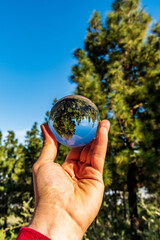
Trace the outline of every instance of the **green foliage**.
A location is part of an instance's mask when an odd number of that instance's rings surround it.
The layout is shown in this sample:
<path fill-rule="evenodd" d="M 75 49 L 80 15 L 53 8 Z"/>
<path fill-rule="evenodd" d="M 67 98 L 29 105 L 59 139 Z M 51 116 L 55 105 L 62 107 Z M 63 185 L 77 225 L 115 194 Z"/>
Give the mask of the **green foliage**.
<path fill-rule="evenodd" d="M 37 159 L 40 153 L 42 146 L 42 141 L 39 132 L 37 128 L 37 124 L 35 123 L 30 131 L 27 132 L 26 137 L 25 145 L 19 144 L 17 140 L 13 131 L 9 131 L 7 136 L 3 144 L 1 141 L 0 148 L 0 214 L 1 216 L 0 227 L 3 227 L 4 233 L 1 229 L 1 239 L 14 239 L 18 232 L 19 228 L 23 226 L 29 222 L 33 213 L 33 193 L 32 170 L 32 165 Z"/>
<path fill-rule="evenodd" d="M 37 123 L 34 123 L 33 127 L 32 127 L 31 131 L 27 131 L 25 139 L 24 152 L 24 167 L 23 165 L 24 171 L 24 176 L 22 173 L 21 178 L 22 182 L 23 181 L 22 185 L 25 190 L 24 194 L 23 195 L 23 200 L 28 201 L 28 199 L 32 198 L 34 194 L 33 189 L 32 169 L 33 164 L 35 163 L 39 156 L 41 151 L 42 145 L 42 141 L 41 136 L 37 127 Z M 33 207 L 33 201 L 31 206 Z"/>
<path fill-rule="evenodd" d="M 6 235 L 3 229 L 0 229 L 0 239 L 5 240 L 6 238 L 5 239 Z"/>
<path fill-rule="evenodd" d="M 152 18 L 139 7 L 139 0 L 115 0 L 112 5 L 112 10 L 108 13 L 103 23 L 101 19 L 100 13 L 95 11 L 89 23 L 83 49 L 78 49 L 73 53 L 78 62 L 72 67 L 71 81 L 77 84 L 75 92 L 92 100 L 97 106 L 100 112 L 101 119 L 108 118 L 112 124 L 109 135 L 109 143 L 104 172 L 105 194 L 100 212 L 84 236 L 84 240 L 92 240 L 97 239 L 104 240 L 156 240 L 160 238 L 160 150 L 159 144 L 160 140 L 160 46 L 160 23 L 156 23 L 153 27 L 151 33 L 147 36 L 147 31 Z M 42 145 L 41 136 L 35 123 L 31 130 L 27 132 L 25 144 L 21 146 L 16 139 L 13 131 L 9 131 L 3 144 L 1 131 L 0 134 L 0 228 L 0 239 L 14 239 L 20 227 L 30 220 L 33 210 L 33 197 L 32 166 L 39 156 Z M 62 164 L 70 149 L 58 144 L 58 153 L 56 161 Z M 146 189 L 147 193 L 142 197 L 139 193 L 139 189 Z"/>
<path fill-rule="evenodd" d="M 151 34 L 147 36 L 147 31 L 152 18 L 139 7 L 139 1 L 129 0 L 116 0 L 112 5 L 112 10 L 106 17 L 106 21 L 102 24 L 100 13 L 95 11 L 89 22 L 88 31 L 86 36 L 84 49 L 78 49 L 74 52 L 78 63 L 72 67 L 72 73 L 71 80 L 77 84 L 75 93 L 89 97 L 100 109 L 102 119 L 107 118 L 111 121 L 111 126 L 109 140 L 108 154 L 104 171 L 104 182 L 106 185 L 106 192 L 109 187 L 115 192 L 114 196 L 115 208 L 115 220 L 118 223 L 111 225 L 118 229 L 120 217 L 118 214 L 118 200 L 116 194 L 117 191 L 127 191 L 128 195 L 128 202 L 127 208 L 129 212 L 128 216 L 131 226 L 123 230 L 124 237 L 112 229 L 113 236 L 107 239 L 145 239 L 145 228 L 141 222 L 140 210 L 138 207 L 138 187 L 144 186 L 149 192 L 158 194 L 158 199 L 160 199 L 159 185 L 160 183 L 160 150 L 159 145 L 160 127 L 159 123 L 160 115 L 160 108 L 159 104 L 160 88 L 160 25 L 158 22 L 153 28 Z M 156 228 L 160 235 L 160 222 L 155 222 Z M 159 208 L 159 203 L 153 202 Z M 88 236 L 93 227 L 89 231 Z"/>
<path fill-rule="evenodd" d="M 154 197 L 152 196 L 153 199 L 149 199 L 145 200 L 140 196 L 139 197 L 139 207 L 142 221 L 142 225 L 145 230 L 143 232 L 141 228 L 139 231 L 143 237 L 143 239 L 157 240 L 159 238 L 159 234 L 157 230 L 157 227 L 159 223 L 160 211 L 156 205 L 156 204 L 154 201 Z"/>
<path fill-rule="evenodd" d="M 33 215 L 34 209 L 30 207 L 30 205 L 32 198 L 30 198 L 28 202 L 23 201 L 23 203 L 22 208 L 20 213 L 19 218 L 18 217 L 16 222 L 13 216 L 10 217 L 10 222 L 9 227 L 5 228 L 6 229 L 1 228 L 0 231 L 0 239 L 5 240 L 3 239 L 10 240 L 15 239 L 20 228 L 24 226 L 27 226 L 29 221 Z M 14 219 L 12 223 L 11 221 L 11 217 L 12 218 Z"/>
<path fill-rule="evenodd" d="M 7 222 L 8 215 L 13 214 L 15 213 L 17 208 L 18 208 L 17 199 L 19 196 L 18 186 L 19 184 L 18 179 L 19 181 L 19 174 L 21 171 L 22 164 L 21 163 L 23 160 L 23 147 L 22 145 L 18 145 L 18 142 L 13 131 L 8 131 L 8 135 L 4 141 L 4 145 L 0 145 L 0 179 L 1 183 L 0 188 L 0 214 L 3 220 L 3 224 L 4 228 L 6 228 L 8 223 Z M 14 203 L 16 205 L 13 207 Z"/>

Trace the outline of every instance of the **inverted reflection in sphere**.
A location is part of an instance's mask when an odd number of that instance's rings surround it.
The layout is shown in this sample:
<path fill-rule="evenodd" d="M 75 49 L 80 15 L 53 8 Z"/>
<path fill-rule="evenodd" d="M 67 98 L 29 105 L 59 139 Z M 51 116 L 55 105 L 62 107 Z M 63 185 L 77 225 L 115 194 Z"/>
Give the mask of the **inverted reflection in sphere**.
<path fill-rule="evenodd" d="M 48 123 L 50 128 L 52 131 L 58 142 L 66 146 L 73 147 L 79 147 L 84 145 L 88 143 L 93 140 L 96 135 L 98 124 L 100 118 L 98 110 L 94 103 L 88 99 L 82 96 L 78 95 L 71 95 L 73 96 L 68 96 L 61 99 L 55 104 L 51 110 Z"/>

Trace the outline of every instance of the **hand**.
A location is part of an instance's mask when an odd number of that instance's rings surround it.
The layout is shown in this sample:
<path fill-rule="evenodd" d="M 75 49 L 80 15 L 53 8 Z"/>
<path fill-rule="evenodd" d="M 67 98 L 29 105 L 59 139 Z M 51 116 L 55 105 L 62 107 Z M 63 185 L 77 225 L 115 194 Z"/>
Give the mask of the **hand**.
<path fill-rule="evenodd" d="M 44 138 L 44 145 L 39 158 L 33 167 L 33 175 L 35 198 L 35 211 L 29 227 L 34 229 L 54 240 L 78 240 L 82 239 L 85 232 L 96 216 L 97 215 L 101 205 L 104 191 L 104 186 L 102 176 L 108 140 L 108 134 L 110 123 L 106 120 L 101 121 L 101 122 L 97 137 L 90 143 L 83 147 L 73 148 L 69 153 L 63 165 L 61 167 L 58 163 L 54 163 L 57 152 L 57 143 L 55 138 L 47 125 L 43 125 L 41 126 Z"/>

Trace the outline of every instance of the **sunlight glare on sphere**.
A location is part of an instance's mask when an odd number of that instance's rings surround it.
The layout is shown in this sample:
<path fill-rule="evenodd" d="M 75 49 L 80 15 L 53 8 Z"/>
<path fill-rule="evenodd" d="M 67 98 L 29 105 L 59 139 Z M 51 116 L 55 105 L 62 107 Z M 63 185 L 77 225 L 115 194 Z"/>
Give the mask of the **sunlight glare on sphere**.
<path fill-rule="evenodd" d="M 48 123 L 51 130 L 56 138 L 58 142 L 66 146 L 73 147 L 78 147 L 83 146 L 90 142 L 96 136 L 98 125 L 100 119 L 99 112 L 95 104 L 89 99 L 79 95 L 70 95 L 72 96 L 67 96 L 59 100 L 51 109 Z"/>

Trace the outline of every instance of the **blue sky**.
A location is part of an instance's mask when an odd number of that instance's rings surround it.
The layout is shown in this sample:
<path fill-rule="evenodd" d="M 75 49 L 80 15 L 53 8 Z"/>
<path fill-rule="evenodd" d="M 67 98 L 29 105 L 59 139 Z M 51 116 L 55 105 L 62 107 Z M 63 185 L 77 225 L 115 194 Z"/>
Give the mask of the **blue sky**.
<path fill-rule="evenodd" d="M 83 0 L 79 1 L 71 0 L 42 0 L 1 0 L 0 3 L 0 130 L 6 135 L 7 130 L 14 130 L 18 138 L 22 141 L 25 131 L 31 128 L 34 122 L 37 121 L 39 125 L 43 122 L 45 116 L 45 112 L 50 109 L 52 102 L 55 97 L 59 98 L 73 93 L 76 85 L 69 82 L 69 77 L 71 73 L 71 67 L 75 61 L 73 57 L 73 50 L 78 47 L 83 47 L 83 40 L 84 40 L 89 19 L 95 9 L 101 11 L 101 15 L 105 20 L 105 15 L 111 8 L 112 0 Z M 140 5 L 146 8 L 146 11 L 152 16 L 154 21 L 160 21 L 160 4 L 159 0 L 143 0 Z"/>

